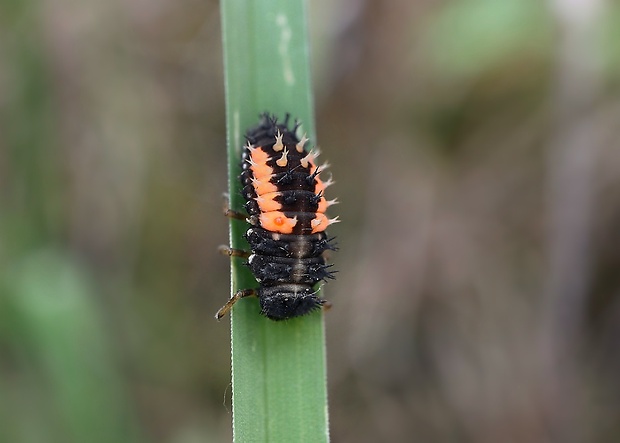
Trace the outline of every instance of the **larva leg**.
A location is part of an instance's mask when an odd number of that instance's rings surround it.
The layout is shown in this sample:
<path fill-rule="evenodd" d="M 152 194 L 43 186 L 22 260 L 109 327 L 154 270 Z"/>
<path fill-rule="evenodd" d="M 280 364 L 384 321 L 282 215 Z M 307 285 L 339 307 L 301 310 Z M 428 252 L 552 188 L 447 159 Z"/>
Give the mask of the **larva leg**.
<path fill-rule="evenodd" d="M 216 314 L 216 319 L 219 320 L 228 313 L 235 303 L 242 298 L 249 297 L 256 297 L 258 292 L 254 289 L 243 289 L 245 290 L 240 290 L 235 293 L 229 300 Z"/>
<path fill-rule="evenodd" d="M 323 300 L 322 303 L 321 308 L 324 313 L 332 308 L 332 303 L 326 300 Z"/>
<path fill-rule="evenodd" d="M 218 247 L 219 252 L 230 257 L 238 257 L 247 258 L 251 255 L 251 251 L 240 249 L 231 248 L 227 246 L 223 245 L 222 245 Z"/>
<path fill-rule="evenodd" d="M 245 221 L 247 219 L 247 215 L 241 212 L 240 212 L 230 209 L 230 201 L 229 196 L 226 192 L 223 196 L 223 211 L 225 216 L 231 218 Z"/>

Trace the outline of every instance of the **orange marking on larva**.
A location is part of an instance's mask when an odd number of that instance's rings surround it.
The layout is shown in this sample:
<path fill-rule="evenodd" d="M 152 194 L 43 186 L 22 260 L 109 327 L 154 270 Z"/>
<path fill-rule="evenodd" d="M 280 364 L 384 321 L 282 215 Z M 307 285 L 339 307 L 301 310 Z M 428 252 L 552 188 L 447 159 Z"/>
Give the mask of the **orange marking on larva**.
<path fill-rule="evenodd" d="M 289 218 L 283 213 L 279 211 L 275 211 L 271 212 L 261 213 L 259 217 L 260 223 L 263 228 L 269 231 L 282 233 L 285 234 L 291 234 L 293 231 L 293 229 L 297 223 L 297 217 Z"/>
<path fill-rule="evenodd" d="M 315 180 L 315 193 L 317 194 L 322 193 L 322 195 L 324 195 L 326 186 L 325 186 L 323 181 L 318 177 L 316 177 Z"/>
<path fill-rule="evenodd" d="M 325 213 L 328 207 L 338 203 L 337 199 L 327 200 L 325 198 L 322 193 L 318 205 L 317 212 L 321 213 Z"/>
<path fill-rule="evenodd" d="M 254 149 L 251 153 L 251 168 L 253 175 L 255 179 L 260 179 L 267 176 L 271 176 L 273 172 L 273 168 L 272 168 L 266 164 L 269 159 L 269 154 L 262 149 Z"/>
<path fill-rule="evenodd" d="M 315 188 L 315 193 L 317 194 L 321 192 L 325 195 L 325 189 L 332 185 L 334 182 L 331 178 L 324 182 L 318 177 L 315 178 L 316 183 Z"/>
<path fill-rule="evenodd" d="M 315 219 L 311 220 L 312 233 L 322 232 L 330 225 L 339 222 L 338 217 L 333 218 L 329 220 L 326 215 L 322 213 L 317 213 Z"/>
<path fill-rule="evenodd" d="M 277 191 L 277 186 L 269 181 L 271 176 L 264 178 L 260 180 L 253 178 L 252 183 L 257 196 Z"/>
<path fill-rule="evenodd" d="M 266 193 L 268 194 L 259 195 L 256 199 L 257 202 L 262 213 L 263 212 L 267 212 L 278 211 L 283 208 L 281 204 L 274 199 L 281 194 L 278 192 Z"/>
<path fill-rule="evenodd" d="M 317 212 L 321 213 L 325 213 L 329 204 L 324 197 L 321 197 L 320 201 L 319 202 Z"/>
<path fill-rule="evenodd" d="M 312 233 L 316 233 L 321 232 L 325 230 L 329 224 L 329 223 L 328 219 L 326 215 L 322 213 L 317 213 L 315 219 L 311 220 Z"/>

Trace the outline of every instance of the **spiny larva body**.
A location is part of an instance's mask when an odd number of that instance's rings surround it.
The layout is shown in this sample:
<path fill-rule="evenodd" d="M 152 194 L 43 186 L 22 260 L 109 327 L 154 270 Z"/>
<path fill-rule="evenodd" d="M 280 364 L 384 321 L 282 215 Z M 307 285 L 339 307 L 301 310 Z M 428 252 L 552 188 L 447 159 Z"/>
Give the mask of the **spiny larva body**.
<path fill-rule="evenodd" d="M 306 149 L 307 137 L 298 138 L 296 134 L 297 124 L 292 130 L 288 128 L 288 116 L 282 124 L 269 114 L 263 114 L 259 125 L 249 130 L 246 136 L 248 143 L 243 147 L 241 180 L 243 196 L 250 226 L 245 235 L 251 249 L 247 263 L 259 284 L 259 288 L 239 291 L 217 314 L 218 319 L 224 315 L 240 297 L 258 296 L 262 314 L 273 320 L 281 320 L 301 316 L 321 307 L 328 307 L 329 303 L 318 296 L 314 288 L 318 282 L 333 278 L 333 274 L 325 260 L 325 251 L 335 248 L 325 230 L 331 224 L 337 222 L 337 218 L 331 219 L 326 216 L 326 209 L 337 201 L 324 198 L 325 189 L 332 184 L 332 180 L 322 180 L 320 175 L 327 165 L 317 166 L 316 161 L 318 151 Z"/>

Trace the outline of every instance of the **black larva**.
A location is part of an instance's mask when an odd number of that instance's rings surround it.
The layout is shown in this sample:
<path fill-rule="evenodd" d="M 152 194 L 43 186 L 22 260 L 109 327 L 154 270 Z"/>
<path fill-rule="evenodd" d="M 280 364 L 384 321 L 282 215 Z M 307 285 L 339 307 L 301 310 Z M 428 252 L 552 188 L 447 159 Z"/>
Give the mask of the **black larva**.
<path fill-rule="evenodd" d="M 217 314 L 219 319 L 242 297 L 255 296 L 259 298 L 261 313 L 272 320 L 283 320 L 303 315 L 331 304 L 318 296 L 315 287 L 318 282 L 333 278 L 333 272 L 325 260 L 325 251 L 336 249 L 324 229 L 338 220 L 326 218 L 325 209 L 336 201 L 327 201 L 324 196 L 325 189 L 332 183 L 331 179 L 324 181 L 319 177 L 323 167 L 315 164 L 317 152 L 305 149 L 306 137 L 299 139 L 296 134 L 297 123 L 292 130 L 288 128 L 288 116 L 282 124 L 273 117 L 263 113 L 259 125 L 249 130 L 246 136 L 248 142 L 243 149 L 241 181 L 248 217 L 232 211 L 226 211 L 230 217 L 247 219 L 251 226 L 244 235 L 250 246 L 250 252 L 223 248 L 229 255 L 248 257 L 247 263 L 259 284 L 258 288 L 238 291 Z"/>

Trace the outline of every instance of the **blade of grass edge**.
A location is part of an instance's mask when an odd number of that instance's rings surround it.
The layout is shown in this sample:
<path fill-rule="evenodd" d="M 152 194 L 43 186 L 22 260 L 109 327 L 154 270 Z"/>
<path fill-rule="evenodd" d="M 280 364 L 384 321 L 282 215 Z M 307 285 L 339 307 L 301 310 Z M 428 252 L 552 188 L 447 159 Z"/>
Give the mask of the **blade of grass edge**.
<path fill-rule="evenodd" d="M 325 442 L 329 440 L 328 429 L 325 348 L 323 315 L 319 312 L 302 318 L 277 323 L 260 316 L 258 304 L 254 298 L 238 301 L 231 313 L 232 376 L 233 390 L 233 433 L 235 442 L 265 442 L 270 441 Z M 232 209 L 240 210 L 243 204 L 238 180 L 240 152 L 246 129 L 257 123 L 259 113 L 267 111 L 283 118 L 287 112 L 302 122 L 302 128 L 314 142 L 313 104 L 309 72 L 309 50 L 307 36 L 305 4 L 303 0 L 221 0 L 224 49 L 227 113 L 229 172 L 229 188 Z M 256 281 L 238 259 L 232 261 L 232 291 L 257 286 Z M 244 223 L 231 219 L 231 245 L 236 248 L 248 248 L 242 236 L 248 225 Z"/>

